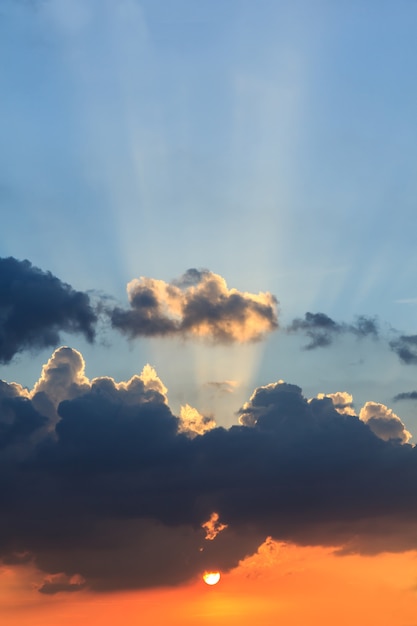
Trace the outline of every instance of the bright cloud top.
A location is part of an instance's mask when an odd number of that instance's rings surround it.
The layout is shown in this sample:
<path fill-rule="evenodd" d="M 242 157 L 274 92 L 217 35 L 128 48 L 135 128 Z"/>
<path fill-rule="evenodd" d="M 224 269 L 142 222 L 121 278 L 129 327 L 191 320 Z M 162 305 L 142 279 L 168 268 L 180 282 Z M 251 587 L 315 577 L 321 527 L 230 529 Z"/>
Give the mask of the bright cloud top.
<path fill-rule="evenodd" d="M 131 281 L 127 287 L 131 309 L 125 310 L 118 307 L 112 311 L 111 318 L 113 327 L 119 329 L 130 337 L 178 335 L 184 337 L 202 337 L 217 343 L 250 342 L 259 340 L 278 327 L 276 298 L 267 291 L 256 294 L 229 289 L 223 277 L 207 270 L 190 269 L 178 280 L 170 282 L 143 277 Z"/>
<path fill-rule="evenodd" d="M 320 393 L 317 396 L 318 399 L 322 399 L 326 397 L 330 398 L 332 401 L 335 409 L 341 414 L 354 415 L 356 414 L 353 405 L 353 399 L 352 395 L 347 392 L 338 392 L 326 394 Z"/>
<path fill-rule="evenodd" d="M 374 402 L 366 402 L 359 414 L 360 419 L 366 423 L 377 436 L 386 441 L 393 440 L 402 443 L 406 443 L 411 439 L 412 435 L 406 428 L 400 417 L 394 413 L 391 409 L 382 404 Z"/>

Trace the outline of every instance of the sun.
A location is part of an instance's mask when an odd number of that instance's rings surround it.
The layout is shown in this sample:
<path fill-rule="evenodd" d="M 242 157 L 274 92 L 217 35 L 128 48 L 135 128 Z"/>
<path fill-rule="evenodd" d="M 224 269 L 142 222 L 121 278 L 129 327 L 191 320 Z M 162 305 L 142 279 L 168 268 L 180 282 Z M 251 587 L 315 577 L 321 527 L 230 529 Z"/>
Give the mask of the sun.
<path fill-rule="evenodd" d="M 203 579 L 206 584 L 211 586 L 216 585 L 219 581 L 221 576 L 219 571 L 216 572 L 205 572 L 203 575 Z"/>

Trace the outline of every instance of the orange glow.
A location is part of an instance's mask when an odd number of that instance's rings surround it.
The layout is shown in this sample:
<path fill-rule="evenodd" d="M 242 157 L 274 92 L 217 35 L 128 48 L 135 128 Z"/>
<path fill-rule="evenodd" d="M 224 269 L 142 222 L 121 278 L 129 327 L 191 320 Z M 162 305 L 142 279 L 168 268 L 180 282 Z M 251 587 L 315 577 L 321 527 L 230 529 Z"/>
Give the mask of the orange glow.
<path fill-rule="evenodd" d="M 209 520 L 200 526 L 206 531 L 206 535 L 205 539 L 210 541 L 214 540 L 217 535 L 222 531 L 228 528 L 228 525 L 220 522 L 218 513 L 214 512 L 211 515 Z"/>
<path fill-rule="evenodd" d="M 85 590 L 69 594 L 61 593 L 51 596 L 39 594 L 33 586 L 34 571 L 25 566 L 0 568 L 0 623 L 9 626 L 86 626 L 111 626 L 123 617 L 123 626 L 138 626 L 138 621 L 149 626 L 212 626 L 213 622 L 218 626 L 268 626 L 279 623 L 288 626 L 298 626 L 305 623 L 311 626 L 350 626 L 355 623 L 370 626 L 402 626 L 415 624 L 417 612 L 417 551 L 371 556 L 350 555 L 338 557 L 331 548 L 317 547 L 298 547 L 269 540 L 260 547 L 257 554 L 247 558 L 235 570 L 222 574 L 221 585 L 207 587 L 200 578 L 178 588 L 94 594 Z"/>
<path fill-rule="evenodd" d="M 219 572 L 207 572 L 203 574 L 203 579 L 206 584 L 212 586 L 212 585 L 216 585 L 219 581 L 221 576 Z"/>

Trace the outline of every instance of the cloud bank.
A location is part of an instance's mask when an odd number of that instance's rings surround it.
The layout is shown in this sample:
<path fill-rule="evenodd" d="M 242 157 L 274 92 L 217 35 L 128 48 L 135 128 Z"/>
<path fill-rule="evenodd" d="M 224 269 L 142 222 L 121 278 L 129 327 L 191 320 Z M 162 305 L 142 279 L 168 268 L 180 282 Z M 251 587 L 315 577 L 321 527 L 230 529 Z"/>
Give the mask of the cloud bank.
<path fill-rule="evenodd" d="M 342 392 L 307 400 L 298 386 L 281 381 L 257 388 L 240 411 L 240 423 L 225 430 L 187 406 L 178 417 L 169 407 L 167 390 L 153 368 L 146 366 L 140 375 L 120 384 L 107 377 L 90 380 L 85 376 L 83 356 L 69 348 L 59 348 L 44 367 L 39 381 L 31 392 L 14 383 L 0 384 L 0 454 L 1 476 L 0 555 L 7 563 L 31 560 L 46 576 L 38 591 L 48 594 L 89 588 L 98 591 L 178 584 L 201 574 L 206 569 L 228 570 L 254 551 L 268 537 L 282 541 L 339 546 L 342 551 L 372 552 L 413 548 L 417 539 L 417 495 L 413 487 L 417 482 L 417 454 L 400 419 L 385 406 L 370 402 L 355 416 L 350 395 Z"/>

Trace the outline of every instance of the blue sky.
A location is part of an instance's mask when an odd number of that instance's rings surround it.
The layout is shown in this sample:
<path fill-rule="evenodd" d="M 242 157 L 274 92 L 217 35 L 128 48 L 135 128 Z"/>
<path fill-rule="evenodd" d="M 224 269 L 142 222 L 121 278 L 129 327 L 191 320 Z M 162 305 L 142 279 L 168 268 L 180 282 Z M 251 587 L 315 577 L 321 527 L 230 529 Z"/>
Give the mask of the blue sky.
<path fill-rule="evenodd" d="M 278 331 L 256 346 L 208 347 L 200 343 L 163 339 L 140 339 L 130 343 L 109 329 L 93 346 L 76 336 L 64 336 L 65 342 L 84 353 L 89 376 L 107 375 L 126 380 L 150 361 L 168 387 L 173 406 L 188 402 L 228 423 L 256 386 L 282 379 L 302 386 L 307 396 L 344 390 L 353 394 L 359 408 L 368 399 L 390 405 L 394 394 L 415 389 L 416 366 L 403 364 L 387 345 L 392 328 L 409 335 L 416 333 L 416 127 L 417 86 L 415 75 L 417 5 L 410 1 L 355 2 L 203 1 L 70 0 L 2 1 L 0 20 L 0 120 L 0 156 L 1 256 L 27 260 L 80 290 L 96 290 L 126 305 L 126 283 L 142 275 L 170 282 L 190 268 L 206 268 L 224 277 L 231 288 L 256 293 L 267 290 L 278 298 L 282 328 L 308 311 L 322 312 L 338 322 L 353 323 L 356 315 L 378 316 L 384 340 L 339 336 L 330 347 L 304 351 L 305 338 Z M 32 386 L 52 350 L 23 354 L 0 368 L 0 377 Z M 226 402 L 208 393 L 206 382 L 237 380 L 240 388 Z M 401 402 L 394 406 L 411 431 L 417 432 L 414 402 Z"/>

